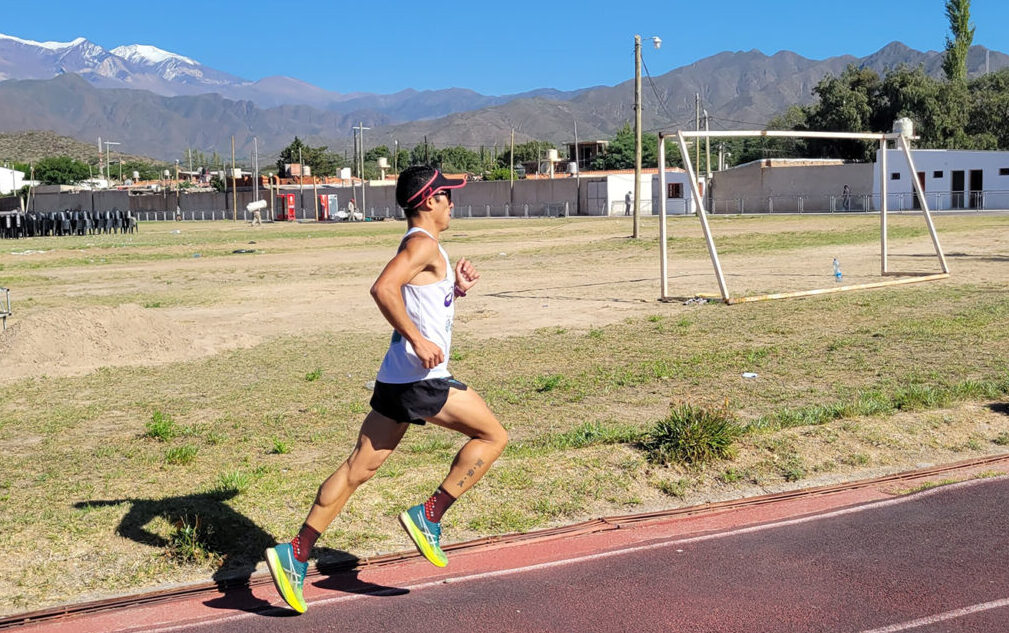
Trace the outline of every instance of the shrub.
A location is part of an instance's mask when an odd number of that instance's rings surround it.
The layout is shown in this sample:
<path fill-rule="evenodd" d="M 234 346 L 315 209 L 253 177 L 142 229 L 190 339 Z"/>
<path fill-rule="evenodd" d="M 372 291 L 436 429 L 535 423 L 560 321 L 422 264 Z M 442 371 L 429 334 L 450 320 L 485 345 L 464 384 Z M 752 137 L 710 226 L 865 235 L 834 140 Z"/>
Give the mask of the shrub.
<path fill-rule="evenodd" d="M 154 411 L 152 418 L 146 425 L 146 436 L 156 439 L 163 442 L 172 439 L 180 434 L 180 430 L 175 422 L 170 416 L 159 411 Z"/>
<path fill-rule="evenodd" d="M 198 452 L 198 447 L 189 444 L 181 446 L 173 447 L 167 450 L 165 456 L 165 461 L 170 464 L 177 465 L 185 465 L 191 463 L 195 458 Z"/>
<path fill-rule="evenodd" d="M 674 405 L 668 417 L 656 423 L 642 443 L 642 448 L 646 451 L 650 462 L 667 465 L 676 462 L 695 464 L 733 457 L 735 450 L 733 443 L 743 431 L 725 408 L 711 409 L 684 403 Z"/>

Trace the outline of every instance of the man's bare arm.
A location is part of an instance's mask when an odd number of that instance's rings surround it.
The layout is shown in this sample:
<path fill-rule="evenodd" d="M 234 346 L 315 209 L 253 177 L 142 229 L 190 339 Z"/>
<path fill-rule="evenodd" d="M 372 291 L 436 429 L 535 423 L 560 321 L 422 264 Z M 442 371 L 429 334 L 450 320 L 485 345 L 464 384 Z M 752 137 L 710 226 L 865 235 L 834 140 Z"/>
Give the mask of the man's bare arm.
<path fill-rule="evenodd" d="M 441 257 L 436 242 L 423 236 L 408 239 L 400 251 L 387 265 L 371 288 L 371 294 L 386 320 L 409 342 L 426 369 L 432 369 L 444 360 L 444 351 L 434 343 L 423 337 L 417 327 L 409 318 L 402 296 L 402 287 L 410 282 L 419 274 L 430 267 Z"/>

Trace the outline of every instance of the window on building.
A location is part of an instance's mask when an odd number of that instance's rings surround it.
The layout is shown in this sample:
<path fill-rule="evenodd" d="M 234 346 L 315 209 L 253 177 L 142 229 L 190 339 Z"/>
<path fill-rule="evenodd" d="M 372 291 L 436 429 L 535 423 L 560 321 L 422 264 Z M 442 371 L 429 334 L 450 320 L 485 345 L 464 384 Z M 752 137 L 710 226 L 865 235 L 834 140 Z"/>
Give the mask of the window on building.
<path fill-rule="evenodd" d="M 942 171 L 934 171 L 933 174 L 933 178 L 938 179 L 939 179 L 943 178 L 944 172 Z"/>
<path fill-rule="evenodd" d="M 667 183 L 667 198 L 673 199 L 674 198 L 683 198 L 682 183 Z"/>
<path fill-rule="evenodd" d="M 895 172 L 891 174 L 891 180 L 899 180 L 901 179 L 901 175 L 899 172 Z"/>
<path fill-rule="evenodd" d="M 1002 176 L 1009 176 L 1009 168 L 1000 168 L 999 171 L 999 175 Z"/>

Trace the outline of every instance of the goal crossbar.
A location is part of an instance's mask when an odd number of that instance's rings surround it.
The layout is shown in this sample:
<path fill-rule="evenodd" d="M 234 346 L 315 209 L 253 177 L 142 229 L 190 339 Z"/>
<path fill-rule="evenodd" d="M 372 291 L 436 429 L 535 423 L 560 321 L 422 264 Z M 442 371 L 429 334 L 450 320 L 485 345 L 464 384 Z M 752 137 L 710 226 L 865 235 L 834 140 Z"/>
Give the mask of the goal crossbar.
<path fill-rule="evenodd" d="M 691 192 L 723 302 L 730 304 L 822 294 L 935 280 L 949 278 L 949 268 L 940 244 L 922 186 L 915 174 L 917 174 L 907 137 L 899 132 L 888 133 L 758 130 L 730 131 L 693 131 L 679 130 L 675 132 L 660 132 L 658 136 L 658 160 L 660 207 L 659 237 L 661 290 L 660 301 L 672 301 L 668 289 L 668 265 L 665 191 L 666 187 L 665 156 L 665 138 L 673 136 L 677 138 L 684 166 L 690 180 Z M 819 138 L 878 141 L 881 149 L 879 162 L 881 203 L 880 208 L 880 234 L 881 276 L 893 275 L 888 269 L 887 219 L 888 212 L 887 171 L 887 149 L 890 141 L 894 141 L 902 153 L 912 174 L 911 178 L 942 272 L 935 274 L 911 274 L 899 279 L 829 288 L 741 297 L 732 297 L 728 289 L 708 220 L 706 206 L 700 191 L 696 170 L 691 161 L 686 142 L 687 138 L 732 138 L 736 137 Z"/>

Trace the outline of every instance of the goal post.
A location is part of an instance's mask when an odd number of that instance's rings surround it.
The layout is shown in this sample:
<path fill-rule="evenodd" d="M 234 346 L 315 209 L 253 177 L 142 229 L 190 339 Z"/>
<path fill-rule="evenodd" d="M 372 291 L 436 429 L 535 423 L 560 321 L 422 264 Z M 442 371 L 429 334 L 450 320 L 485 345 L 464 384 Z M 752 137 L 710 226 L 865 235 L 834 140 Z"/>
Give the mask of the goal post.
<path fill-rule="evenodd" d="M 671 136 L 677 139 L 685 170 L 688 176 L 696 214 L 699 219 L 722 299 L 727 304 L 822 294 L 935 280 L 949 278 L 949 268 L 940 244 L 922 186 L 918 179 L 907 136 L 899 132 L 879 133 L 763 130 L 725 131 L 692 131 L 660 132 L 658 136 L 658 164 L 660 205 L 659 236 L 661 292 L 660 301 L 676 300 L 669 295 L 665 191 L 666 187 L 665 153 L 665 140 Z M 880 207 L 880 255 L 882 276 L 891 276 L 888 265 L 887 221 L 888 209 L 887 172 L 887 151 L 889 142 L 893 141 L 904 157 L 911 172 L 911 178 L 942 273 L 932 274 L 903 273 L 901 278 L 877 282 L 826 288 L 743 297 L 732 297 L 728 289 L 715 242 L 709 225 L 704 198 L 701 194 L 695 167 L 691 162 L 686 139 L 719 138 L 743 138 L 747 137 L 810 138 L 879 141 L 881 154 L 878 166 L 881 198 Z"/>

